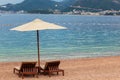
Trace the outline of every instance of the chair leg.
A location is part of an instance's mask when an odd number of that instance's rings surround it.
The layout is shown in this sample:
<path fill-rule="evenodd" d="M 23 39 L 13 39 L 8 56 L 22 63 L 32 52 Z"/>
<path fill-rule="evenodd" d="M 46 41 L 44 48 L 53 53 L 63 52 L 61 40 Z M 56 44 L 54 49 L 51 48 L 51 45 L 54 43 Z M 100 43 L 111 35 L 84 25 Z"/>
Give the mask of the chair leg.
<path fill-rule="evenodd" d="M 22 72 L 22 79 L 24 79 L 24 76 Z"/>
<path fill-rule="evenodd" d="M 22 75 L 22 74 L 19 70 L 18 76 L 21 77 Z"/>
<path fill-rule="evenodd" d="M 49 70 L 49 77 L 51 77 L 51 72 Z"/>
<path fill-rule="evenodd" d="M 35 77 L 34 73 L 33 76 L 34 77 Z"/>
<path fill-rule="evenodd" d="M 37 79 L 38 77 L 38 72 L 36 75 Z"/>
<path fill-rule="evenodd" d="M 15 73 L 15 67 L 13 70 L 13 73 Z"/>
<path fill-rule="evenodd" d="M 62 72 L 62 73 L 64 77 L 64 69 Z"/>
<path fill-rule="evenodd" d="M 59 73 L 60 72 L 57 72 L 57 76 Z"/>

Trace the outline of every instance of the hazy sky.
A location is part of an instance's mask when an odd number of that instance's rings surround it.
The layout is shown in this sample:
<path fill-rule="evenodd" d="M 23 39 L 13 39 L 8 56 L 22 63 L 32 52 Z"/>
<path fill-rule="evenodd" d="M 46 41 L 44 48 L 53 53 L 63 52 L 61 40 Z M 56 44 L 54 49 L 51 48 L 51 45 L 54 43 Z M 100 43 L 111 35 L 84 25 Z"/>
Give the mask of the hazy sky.
<path fill-rule="evenodd" d="M 10 3 L 18 3 L 23 1 L 25 0 L 0 0 L 0 5 Z M 54 0 L 57 1 L 63 1 L 61 0 Z"/>

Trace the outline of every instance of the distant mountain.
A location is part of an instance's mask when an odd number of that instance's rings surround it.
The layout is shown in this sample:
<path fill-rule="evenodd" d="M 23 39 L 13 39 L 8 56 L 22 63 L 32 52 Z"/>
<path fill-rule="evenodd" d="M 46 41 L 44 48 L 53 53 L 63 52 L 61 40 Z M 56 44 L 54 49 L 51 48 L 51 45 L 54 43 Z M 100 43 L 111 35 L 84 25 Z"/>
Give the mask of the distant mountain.
<path fill-rule="evenodd" d="M 13 4 L 7 3 L 9 4 L 1 5 L 0 6 L 0 10 L 5 10 L 9 7 L 13 6 Z"/>
<path fill-rule="evenodd" d="M 56 9 L 61 11 L 63 12 L 67 12 L 75 10 L 80 10 L 93 11 L 108 10 L 120 10 L 120 0 L 64 0 L 61 2 L 57 2 L 53 0 L 24 0 L 23 2 L 16 4 L 8 4 L 0 6 L 0 10 L 5 10 L 14 11 L 18 11 L 23 10 L 29 12 L 33 12 L 37 13 L 41 12 L 46 13 L 50 13 L 55 10 L 56 10 Z"/>
<path fill-rule="evenodd" d="M 77 0 L 64 0 L 60 3 L 65 7 L 67 7 L 71 6 L 76 3 Z"/>
<path fill-rule="evenodd" d="M 6 4 L 6 7 L 3 7 L 0 9 L 4 10 L 8 10 L 17 11 L 22 10 L 27 11 L 36 10 L 41 9 L 39 10 L 43 9 L 42 10 L 54 9 L 56 4 L 59 3 L 51 0 L 24 0 L 24 1 L 18 4 L 7 6 Z"/>
<path fill-rule="evenodd" d="M 120 10 L 120 0 L 76 0 L 76 1 L 73 6 L 78 6 L 82 8 L 87 8 L 92 9 L 90 8 L 96 9 L 109 10 Z"/>
<path fill-rule="evenodd" d="M 76 0 L 61 0 L 61 2 L 58 2 L 57 5 L 56 9 L 61 10 L 63 10 L 69 7 L 76 2 L 74 1 Z"/>

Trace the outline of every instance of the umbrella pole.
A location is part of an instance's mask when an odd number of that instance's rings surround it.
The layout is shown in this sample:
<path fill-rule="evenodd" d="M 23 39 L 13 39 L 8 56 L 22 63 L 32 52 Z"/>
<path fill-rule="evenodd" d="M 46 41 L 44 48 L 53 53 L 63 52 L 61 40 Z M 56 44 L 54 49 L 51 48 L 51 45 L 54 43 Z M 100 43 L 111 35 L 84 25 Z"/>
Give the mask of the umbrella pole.
<path fill-rule="evenodd" d="M 38 55 L 38 66 L 40 69 L 40 52 L 39 47 L 40 49 L 39 44 L 39 31 L 37 29 L 37 43 Z"/>

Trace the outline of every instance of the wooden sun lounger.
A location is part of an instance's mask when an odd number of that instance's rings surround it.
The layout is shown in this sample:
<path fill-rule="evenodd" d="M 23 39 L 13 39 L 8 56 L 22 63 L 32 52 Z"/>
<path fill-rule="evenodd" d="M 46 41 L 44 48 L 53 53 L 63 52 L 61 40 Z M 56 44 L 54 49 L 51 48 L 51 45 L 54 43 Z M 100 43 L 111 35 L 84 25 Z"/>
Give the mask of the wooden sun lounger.
<path fill-rule="evenodd" d="M 50 75 L 54 72 L 58 72 L 57 73 L 58 76 L 59 72 L 62 72 L 63 77 L 64 75 L 64 70 L 60 69 L 59 68 L 60 61 L 54 61 L 50 62 L 46 62 L 45 66 L 43 70 L 43 73 L 48 73 L 50 78 L 52 76 Z"/>
<path fill-rule="evenodd" d="M 23 79 L 24 77 L 24 75 L 31 75 L 35 76 L 35 74 L 38 78 L 38 71 L 36 67 L 35 67 L 37 62 L 22 62 L 21 66 L 19 67 L 15 67 L 13 70 L 14 73 L 17 71 L 20 77 L 21 75 L 22 77 Z"/>

